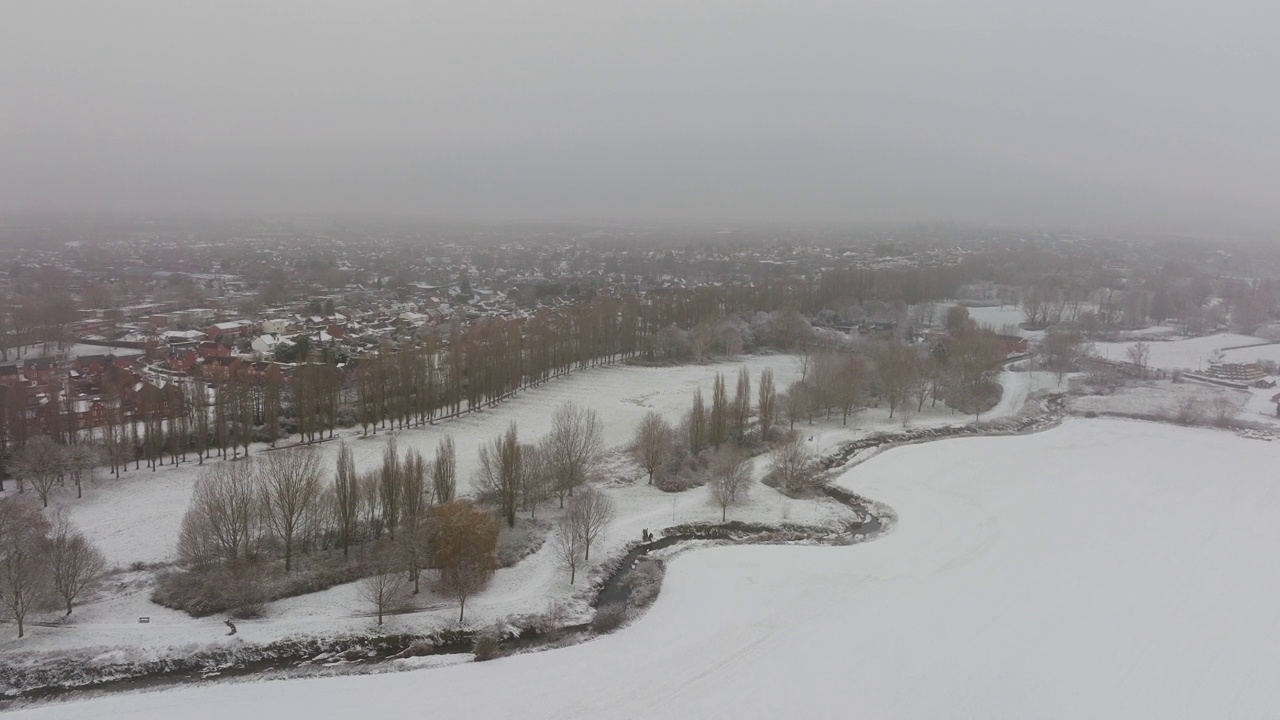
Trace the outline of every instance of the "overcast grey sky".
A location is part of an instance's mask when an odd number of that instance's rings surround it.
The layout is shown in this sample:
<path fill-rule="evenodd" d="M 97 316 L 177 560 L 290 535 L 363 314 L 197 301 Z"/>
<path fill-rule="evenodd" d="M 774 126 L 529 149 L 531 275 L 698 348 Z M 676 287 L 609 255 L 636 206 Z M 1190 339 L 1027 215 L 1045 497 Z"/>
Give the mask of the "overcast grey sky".
<path fill-rule="evenodd" d="M 1270 2 L 947 0 L 860 2 L 646 0 L 280 1 L 229 2 L 0 0 L 0 211 L 387 213 L 455 219 L 585 218 L 657 221 L 866 222 L 936 219 L 1199 228 L 1280 227 L 1280 42 L 1280 8 Z"/>

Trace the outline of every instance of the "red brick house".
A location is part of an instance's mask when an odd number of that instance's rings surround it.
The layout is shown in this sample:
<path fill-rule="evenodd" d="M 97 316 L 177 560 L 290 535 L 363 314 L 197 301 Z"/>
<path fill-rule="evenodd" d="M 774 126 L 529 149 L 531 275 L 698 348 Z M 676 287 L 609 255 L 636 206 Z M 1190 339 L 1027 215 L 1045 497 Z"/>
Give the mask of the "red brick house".
<path fill-rule="evenodd" d="M 28 382 L 33 382 L 40 385 L 46 385 L 59 377 L 58 364 L 55 359 L 45 358 L 27 360 L 23 367 L 23 373 Z"/>
<path fill-rule="evenodd" d="M 196 351 L 199 357 L 204 358 L 214 358 L 229 357 L 231 353 L 230 347 L 216 342 L 202 342 L 197 346 Z"/>

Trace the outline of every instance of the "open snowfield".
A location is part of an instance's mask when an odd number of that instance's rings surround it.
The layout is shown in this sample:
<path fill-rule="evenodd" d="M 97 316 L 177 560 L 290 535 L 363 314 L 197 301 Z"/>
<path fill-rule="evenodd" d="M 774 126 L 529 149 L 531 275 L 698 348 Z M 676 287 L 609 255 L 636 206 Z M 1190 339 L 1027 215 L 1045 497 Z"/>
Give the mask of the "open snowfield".
<path fill-rule="evenodd" d="M 688 407 L 695 389 L 701 387 L 708 400 L 716 371 L 724 373 L 731 387 L 740 366 L 745 365 L 752 374 L 753 388 L 763 368 L 773 368 L 780 389 L 800 377 L 792 355 L 748 356 L 740 362 L 659 368 L 610 366 L 574 373 L 529 390 L 490 409 L 424 427 L 361 437 L 359 429 L 339 431 L 339 439 L 352 445 L 357 471 L 364 472 L 379 466 L 387 441 L 394 436 L 401 452 L 415 447 L 430 461 L 442 436 L 452 436 L 457 446 L 459 493 L 468 494 L 479 447 L 504 431 L 511 420 L 517 423 L 522 440 L 531 441 L 548 432 L 551 415 L 566 401 L 597 410 L 602 420 L 606 447 L 617 447 L 630 441 L 642 416 L 654 409 L 674 422 Z M 124 565 L 134 561 L 157 562 L 171 559 L 183 514 L 189 502 L 192 486 L 201 469 L 193 461 L 176 467 L 164 466 L 154 472 L 129 470 L 119 481 L 103 476 L 82 500 L 62 498 L 73 520 L 99 545 L 112 563 Z M 341 442 L 331 441 L 319 445 L 324 469 L 333 469 Z"/>
<path fill-rule="evenodd" d="M 1175 417 L 1180 404 L 1190 397 L 1196 397 L 1209 420 L 1215 411 L 1213 402 L 1219 397 L 1229 398 L 1238 411 L 1237 420 L 1270 424 L 1280 424 L 1275 412 L 1276 404 L 1269 400 L 1278 391 L 1260 389 L 1238 390 L 1207 383 L 1188 380 L 1177 384 L 1167 380 L 1149 380 L 1127 383 L 1109 395 L 1087 395 L 1071 398 L 1071 408 L 1078 413 L 1090 412 L 1163 417 Z"/>
<path fill-rule="evenodd" d="M 48 346 L 40 344 L 26 346 L 22 348 L 22 360 L 39 358 L 52 355 L 63 354 L 72 359 L 82 356 L 88 356 L 112 354 L 118 357 L 141 355 L 144 351 L 140 349 L 114 346 L 93 345 L 78 343 L 64 345 L 60 350 L 55 343 Z M 18 359 L 16 350 L 10 348 L 10 359 Z"/>
<path fill-rule="evenodd" d="M 1166 370 L 1177 369 L 1199 371 L 1206 369 L 1211 361 L 1221 360 L 1225 356 L 1236 362 L 1250 362 L 1271 352 L 1278 346 L 1264 346 L 1269 341 L 1253 336 L 1223 333 L 1209 336 L 1179 340 L 1161 341 L 1153 340 L 1148 342 L 1149 354 L 1148 367 Z M 1100 342 L 1093 345 L 1094 355 L 1113 361 L 1128 362 L 1127 351 L 1135 343 L 1129 342 L 1108 343 Z M 1237 350 L 1225 350 L 1245 346 L 1261 346 L 1265 347 L 1249 347 Z"/>
<path fill-rule="evenodd" d="M 1226 351 L 1223 355 L 1226 362 L 1238 363 L 1249 363 L 1264 360 L 1280 364 L 1280 344 L 1273 344 L 1263 346 L 1244 348 Z"/>
<path fill-rule="evenodd" d="M 1024 311 L 1016 305 L 1006 305 L 1004 306 L 966 307 L 970 316 L 979 326 L 989 328 L 998 332 L 1002 332 L 1011 326 L 1018 328 L 1015 333 L 1025 337 L 1033 338 L 1043 336 L 1043 331 L 1027 331 L 1018 327 L 1026 318 Z"/>
<path fill-rule="evenodd" d="M 503 432 L 511 421 L 516 421 L 522 440 L 531 441 L 548 432 L 551 415 L 566 401 L 597 410 L 602 421 L 606 448 L 620 449 L 631 441 L 640 419 L 652 409 L 674 423 L 687 411 L 695 389 L 701 388 L 708 402 L 715 373 L 724 372 L 731 392 L 739 367 L 746 366 L 751 374 L 754 394 L 761 370 L 772 368 L 779 393 L 801 376 L 794 355 L 744 356 L 740 361 L 661 368 L 609 366 L 571 374 L 526 391 L 494 407 L 429 426 L 362 437 L 358 429 L 339 431 L 339 439 L 321 444 L 322 468 L 333 469 L 341 441 L 352 445 L 357 471 L 364 472 L 379 466 L 386 443 L 394 436 L 401 452 L 415 447 L 430 461 L 442 436 L 452 436 L 457 446 L 459 493 L 468 494 L 480 446 Z M 118 481 L 99 469 L 97 480 L 86 489 L 86 498 L 59 496 L 56 502 L 66 507 L 75 523 L 102 549 L 111 563 L 125 567 L 136 561 L 155 562 L 172 561 L 180 527 L 200 467 L 193 461 L 181 465 L 128 471 Z M 815 449 L 826 453 L 843 441 L 886 427 L 899 427 L 901 422 L 888 420 L 887 409 L 870 408 L 860 411 L 845 428 L 837 420 L 800 428 L 814 437 Z M 998 406 L 982 416 L 986 420 L 1019 412 L 1028 392 L 1028 373 L 1003 373 L 1000 381 L 1007 389 Z M 908 419 L 912 426 L 964 424 L 973 418 L 952 412 L 940 404 Z"/>
<path fill-rule="evenodd" d="M 1274 478 L 1275 447 L 1226 433 L 1128 421 L 1071 419 L 1059 428 L 1029 436 L 956 439 L 895 449 L 850 470 L 840 484 L 893 506 L 901 519 L 890 535 L 852 547 L 744 547 L 694 551 L 673 561 L 659 601 L 641 621 L 613 635 L 576 647 L 476 664 L 397 674 L 192 687 L 21 710 L 15 717 L 80 718 L 377 717 L 427 713 L 444 717 L 597 718 L 749 718 L 874 716 L 884 718 L 1265 718 L 1280 708 L 1280 615 L 1274 609 L 1280 582 L 1280 487 Z"/>
<path fill-rule="evenodd" d="M 653 408 L 674 420 L 684 410 L 696 386 L 708 389 L 716 371 L 736 372 L 740 363 L 655 369 L 628 367 L 605 368 L 574 374 L 525 393 L 490 410 L 429 428 L 396 433 L 400 447 L 417 446 L 429 455 L 443 430 L 457 438 L 460 478 L 470 478 L 478 445 L 501 432 L 513 418 L 524 432 L 545 422 L 557 406 L 568 400 L 598 409 L 604 422 L 607 444 L 614 446 L 604 487 L 617 505 L 617 519 L 591 560 L 598 562 L 647 530 L 690 521 L 718 521 L 721 513 L 701 487 L 672 496 L 649 486 L 620 453 L 643 413 Z M 229 642 L 220 616 L 198 619 L 150 603 L 146 572 L 112 579 L 107 596 L 78 607 L 69 625 L 33 627 L 21 642 L 0 634 L 0 651 L 60 651 L 90 648 L 126 647 L 143 658 L 192 644 L 207 645 Z M 105 550 L 113 564 L 170 557 L 198 468 L 190 463 L 178 467 L 128 473 L 122 480 L 103 479 L 82 500 L 62 499 L 75 521 Z M 370 630 L 369 606 L 354 583 L 271 603 L 261 619 L 242 622 L 234 642 L 267 642 L 298 634 L 361 632 Z M 544 612 L 552 601 L 569 601 L 574 592 L 548 545 L 512 567 L 499 570 L 488 589 L 468 602 L 468 622 L 484 624 L 513 614 Z M 847 516 L 847 510 L 832 501 L 795 500 L 757 483 L 746 502 L 730 509 L 729 518 L 765 522 L 823 523 Z M 902 428 L 901 419 L 889 420 L 887 408 L 864 408 L 845 426 L 835 419 L 797 426 L 817 453 L 831 452 L 847 441 L 881 430 Z M 415 600 L 415 612 L 389 619 L 391 631 L 428 632 L 456 621 L 456 606 L 427 589 Z M 1032 390 L 1053 385 L 1047 373 L 1006 372 L 1000 377 L 1005 389 L 1000 402 L 983 419 L 1017 415 Z M 763 367 L 773 367 L 781 385 L 799 374 L 791 356 L 763 356 L 744 359 L 755 378 Z M 967 424 L 973 418 L 939 406 L 909 417 L 909 427 Z M 365 468 L 378 464 L 388 433 L 350 441 L 356 449 L 358 464 Z M 765 475 L 765 457 L 754 462 L 755 478 Z M 321 446 L 331 464 L 337 442 Z M 553 503 L 538 513 L 545 518 L 556 513 Z M 152 618 L 146 625 L 136 622 L 143 615 Z"/>

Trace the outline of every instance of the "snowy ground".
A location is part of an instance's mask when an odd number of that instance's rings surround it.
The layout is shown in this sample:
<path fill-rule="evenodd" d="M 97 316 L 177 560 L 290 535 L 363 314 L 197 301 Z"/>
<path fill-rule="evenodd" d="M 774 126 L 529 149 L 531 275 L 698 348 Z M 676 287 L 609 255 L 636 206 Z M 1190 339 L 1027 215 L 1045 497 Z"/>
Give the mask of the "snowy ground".
<path fill-rule="evenodd" d="M 457 445 L 459 491 L 468 493 L 479 447 L 504 431 L 509 422 L 516 421 L 522 440 L 530 441 L 546 433 L 554 410 L 567 401 L 597 410 L 603 422 L 606 446 L 617 447 L 629 442 L 639 421 L 648 410 L 656 410 L 674 422 L 687 408 L 695 388 L 701 387 L 708 399 L 715 372 L 724 372 L 730 385 L 740 366 L 745 365 L 752 374 L 753 386 L 763 368 L 773 368 L 779 387 L 798 379 L 798 370 L 792 355 L 748 356 L 740 362 L 664 368 L 609 366 L 571 374 L 527 391 L 495 407 L 430 426 L 361 437 L 358 429 L 340 431 L 340 439 L 352 446 L 358 472 L 377 468 L 387 441 L 394 436 L 401 452 L 413 447 L 431 460 L 442 436 L 450 435 Z M 200 468 L 192 462 L 173 467 L 165 466 L 155 472 L 131 470 L 118 480 L 102 476 L 84 499 L 62 498 L 74 521 L 95 540 L 113 563 L 125 565 L 134 561 L 156 562 L 172 559 L 181 519 Z M 320 446 L 323 468 L 333 468 L 341 442 L 326 442 Z"/>
<path fill-rule="evenodd" d="M 1255 347 L 1225 352 L 1226 348 L 1264 345 L 1269 341 L 1252 336 L 1223 333 L 1191 339 L 1163 341 L 1151 340 L 1148 344 L 1150 351 L 1148 367 L 1166 370 L 1181 370 L 1201 371 L 1207 369 L 1211 360 L 1221 360 L 1227 352 L 1234 362 L 1251 361 L 1275 351 L 1275 347 Z M 1113 361 L 1128 362 L 1127 350 L 1134 342 L 1100 343 L 1093 344 L 1093 352 L 1100 357 Z"/>
<path fill-rule="evenodd" d="M 1029 436 L 957 439 L 895 449 L 852 469 L 840 483 L 895 508 L 900 522 L 888 536 L 853 547 L 739 547 L 695 551 L 673 561 L 661 596 L 643 620 L 609 637 L 566 649 L 413 673 L 192 687 L 20 711 L 16 717 L 71 718 L 381 717 L 429 712 L 447 717 L 596 718 L 734 718 L 835 717 L 863 711 L 884 718 L 1143 718 L 1271 717 L 1280 703 L 1279 615 L 1273 611 L 1280 581 L 1275 548 L 1280 547 L 1280 486 L 1273 481 L 1274 446 L 1220 432 L 1114 420 L 1069 420 L 1060 428 Z"/>
<path fill-rule="evenodd" d="M 1026 319 L 1024 311 L 1016 305 L 1007 305 L 1003 306 L 966 307 L 971 317 L 979 326 L 989 328 L 998 332 L 1003 332 L 1008 329 L 1016 328 L 1015 333 L 1027 338 L 1037 338 L 1043 336 L 1043 331 L 1030 331 L 1024 330 L 1019 327 Z"/>
<path fill-rule="evenodd" d="M 1238 409 L 1237 419 L 1272 424 L 1280 424 L 1275 412 L 1275 404 L 1268 399 L 1278 391 L 1261 389 L 1239 390 L 1188 380 L 1177 384 L 1167 380 L 1150 380 L 1124 384 L 1112 395 L 1090 395 L 1071 398 L 1071 409 L 1078 413 L 1091 412 L 1149 416 L 1172 416 L 1179 404 L 1188 397 L 1196 397 L 1207 414 L 1212 412 L 1212 400 L 1221 396 L 1229 397 Z"/>
<path fill-rule="evenodd" d="M 1264 360 L 1280 364 L 1280 343 L 1263 346 L 1236 349 L 1223 352 L 1224 361 L 1236 363 L 1249 363 Z"/>
<path fill-rule="evenodd" d="M 567 401 L 597 410 L 603 422 L 606 446 L 618 450 L 630 441 L 643 414 L 655 409 L 674 423 L 687 410 L 695 389 L 701 387 L 708 400 L 715 372 L 723 372 L 731 386 L 740 366 L 750 369 L 754 393 L 761 369 L 772 368 L 779 391 L 800 377 L 793 355 L 746 356 L 742 361 L 709 365 L 654 368 L 610 366 L 573 374 L 527 391 L 493 408 L 427 427 L 361 437 L 358 430 L 344 430 L 340 439 L 352 445 L 358 472 L 377 468 L 388 439 L 394 436 L 401 452 L 414 447 L 431 460 L 440 439 L 447 434 L 456 441 L 460 492 L 468 492 L 479 447 L 504 431 L 509 422 L 516 421 L 522 438 L 529 441 L 545 434 L 553 411 Z M 176 467 L 164 466 L 154 472 L 129 470 L 118 481 L 102 472 L 81 500 L 61 495 L 57 501 L 68 509 L 74 522 L 100 546 L 113 564 L 124 566 L 136 561 L 159 562 L 172 559 L 180 525 L 199 467 L 193 461 Z M 843 441 L 898 422 L 889 420 L 887 409 L 868 408 L 855 415 L 846 429 L 837 421 L 820 423 L 811 428 L 819 451 L 827 451 Z M 1005 373 L 1000 381 L 1009 387 L 998 407 L 982 416 L 989 419 L 1013 414 L 1021 408 L 1030 380 L 1025 373 Z M 908 417 L 910 425 L 962 424 L 970 419 L 941 406 Z M 333 468 L 340 442 L 321 444 L 322 467 Z"/>
<path fill-rule="evenodd" d="M 56 344 L 47 345 L 37 344 L 23 347 L 21 359 L 25 361 L 29 358 L 33 359 L 65 353 L 67 357 L 72 359 L 82 356 L 113 354 L 119 357 L 141 355 L 144 351 L 140 349 L 108 346 L 93 345 L 78 343 L 64 345 L 60 350 Z M 16 350 L 11 347 L 10 352 L 10 360 L 17 359 Z"/>
<path fill-rule="evenodd" d="M 620 454 L 643 414 L 652 408 L 674 420 L 685 410 L 696 387 L 707 393 L 717 370 L 729 375 L 746 363 L 755 382 L 761 368 L 772 367 L 780 387 L 799 376 L 792 356 L 745 357 L 741 363 L 670 368 L 609 367 L 577 373 L 527 392 L 492 409 L 433 427 L 395 433 L 400 448 L 419 447 L 429 457 L 443 431 L 457 440 L 460 479 L 470 478 L 478 446 L 500 433 L 513 418 L 524 436 L 540 434 L 553 409 L 568 400 L 599 410 L 612 451 L 605 486 L 618 507 L 618 519 L 592 560 L 602 559 L 648 530 L 696 520 L 719 521 L 720 512 L 702 488 L 671 496 L 649 486 Z M 103 479 L 80 500 L 62 499 L 77 524 L 104 549 L 115 565 L 170 558 L 198 468 L 191 464 L 155 471 L 131 471 L 121 480 Z M 123 577 L 106 598 L 77 609 L 72 624 L 55 627 L 36 626 L 22 642 L 0 634 L 0 652 L 60 650 L 118 646 L 148 650 L 225 642 L 221 616 L 198 619 L 151 604 L 143 574 Z M 356 583 L 270 604 L 263 619 L 241 623 L 237 641 L 264 642 L 302 633 L 364 631 L 372 626 Z M 487 590 L 468 602 L 468 620 L 479 625 L 511 614 L 544 612 L 551 601 L 565 601 L 574 593 L 547 547 L 511 568 L 500 570 Z M 768 522 L 819 523 L 844 516 L 846 511 L 832 501 L 791 500 L 758 483 L 746 504 L 729 509 L 731 518 Z M 838 418 L 797 426 L 818 453 L 828 453 L 847 441 L 881 430 L 902 428 L 901 415 L 890 421 L 887 408 L 867 408 L 856 413 L 844 427 Z M 389 629 L 423 633 L 447 625 L 457 616 L 453 603 L 427 592 L 416 600 L 417 612 L 392 618 Z M 1054 385 L 1046 373 L 1005 372 L 1003 398 L 983 419 L 1013 416 L 1021 410 L 1033 388 Z M 908 427 L 967 424 L 973 417 L 954 413 L 941 404 L 908 417 Z M 355 449 L 358 469 L 378 465 L 388 433 L 350 441 Z M 339 448 L 337 442 L 322 445 L 328 464 Z M 756 478 L 764 475 L 764 458 L 756 458 Z M 148 625 L 136 622 L 142 616 L 152 617 Z"/>

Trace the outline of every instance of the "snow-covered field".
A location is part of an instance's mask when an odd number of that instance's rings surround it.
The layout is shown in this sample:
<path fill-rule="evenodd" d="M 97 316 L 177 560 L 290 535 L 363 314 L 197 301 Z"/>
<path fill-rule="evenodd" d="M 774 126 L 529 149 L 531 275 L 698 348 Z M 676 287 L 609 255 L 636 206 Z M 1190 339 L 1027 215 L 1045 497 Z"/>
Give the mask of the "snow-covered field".
<path fill-rule="evenodd" d="M 26 346 L 22 349 L 22 360 L 62 354 L 72 359 L 82 356 L 113 354 L 119 357 L 141 355 L 144 351 L 140 349 L 111 346 L 104 346 L 76 343 L 65 345 L 60 350 L 55 343 L 48 346 L 41 344 Z M 10 348 L 10 359 L 17 359 L 16 350 Z"/>
<path fill-rule="evenodd" d="M 1275 351 L 1276 346 L 1252 347 L 1236 350 L 1224 350 L 1228 348 L 1263 345 L 1269 341 L 1253 336 L 1223 333 L 1202 337 L 1181 340 L 1161 341 L 1148 341 L 1149 352 L 1148 367 L 1166 370 L 1181 370 L 1201 371 L 1206 369 L 1211 361 L 1221 360 L 1225 354 L 1235 362 L 1248 362 Z M 1113 361 L 1128 362 L 1128 349 L 1135 343 L 1129 342 L 1107 343 L 1100 342 L 1093 345 L 1094 355 Z"/>
<path fill-rule="evenodd" d="M 798 377 L 798 367 L 791 355 L 744 357 L 741 362 L 671 368 L 609 367 L 577 373 L 529 391 L 494 408 L 433 427 L 395 433 L 400 448 L 419 447 L 429 457 L 443 431 L 450 433 L 458 443 L 459 474 L 464 488 L 475 464 L 476 448 L 501 432 L 513 418 L 525 437 L 541 434 L 553 410 L 567 400 L 599 410 L 612 451 L 605 485 L 618 507 L 618 518 L 598 551 L 602 559 L 648 530 L 683 522 L 718 520 L 720 512 L 702 488 L 671 496 L 648 485 L 620 454 L 643 414 L 653 408 L 674 421 L 686 409 L 695 387 L 708 394 L 715 372 L 735 373 L 743 363 L 751 370 L 754 384 L 760 370 L 772 366 L 780 387 Z M 114 564 L 165 559 L 171 555 L 198 468 L 192 464 L 130 472 L 121 480 L 101 479 L 82 500 L 62 499 L 77 524 L 103 547 Z M 122 646 L 146 653 L 188 645 L 226 642 L 220 617 L 198 619 L 151 604 L 144 572 L 115 579 L 108 597 L 78 608 L 70 625 L 33 628 L 21 643 L 0 635 L 0 650 L 51 650 Z M 296 634 L 368 631 L 367 604 L 354 583 L 270 604 L 262 619 L 241 623 L 237 641 L 265 642 Z M 480 625 L 512 614 L 545 612 L 550 601 L 567 601 L 573 593 L 548 546 L 513 567 L 500 570 L 488 589 L 468 603 L 468 619 Z M 759 484 L 745 504 L 730 509 L 731 518 L 768 522 L 819 523 L 847 513 L 832 501 L 791 500 Z M 838 418 L 798 427 L 817 452 L 828 453 L 847 441 L 876 431 L 902 427 L 901 418 L 889 420 L 887 408 L 865 408 L 854 415 L 846 428 Z M 390 620 L 392 630 L 427 632 L 452 622 L 457 612 L 452 602 L 426 592 L 418 600 L 419 611 Z M 1053 384 L 1045 373 L 1006 372 L 1000 377 L 1005 391 L 998 406 L 982 416 L 986 420 L 1018 414 L 1034 387 Z M 390 433 L 364 439 L 349 437 L 361 469 L 377 465 Z M 973 419 L 940 406 L 909 417 L 910 427 L 966 424 Z M 339 445 L 335 442 L 322 445 L 329 464 Z M 754 464 L 757 479 L 765 474 L 763 457 Z M 141 616 L 151 617 L 151 623 L 138 624 Z"/>
<path fill-rule="evenodd" d="M 1024 311 L 1016 305 L 1007 305 L 1003 306 L 967 307 L 970 317 L 980 326 L 1000 332 L 1011 327 L 1018 327 L 1026 318 Z M 1031 338 L 1043 336 L 1043 332 L 1037 331 L 1028 331 L 1018 328 L 1016 332 L 1022 336 Z"/>
<path fill-rule="evenodd" d="M 1090 412 L 1165 417 L 1172 417 L 1181 403 L 1188 398 L 1195 398 L 1206 415 L 1206 420 L 1211 419 L 1216 409 L 1212 406 L 1217 397 L 1229 398 L 1238 411 L 1237 420 L 1275 424 L 1280 422 L 1275 413 L 1275 404 L 1269 400 L 1278 391 L 1260 389 L 1238 390 L 1190 380 L 1179 383 L 1163 380 L 1150 380 L 1124 384 L 1112 395 L 1089 395 L 1071 398 L 1071 408 L 1078 413 Z"/>
<path fill-rule="evenodd" d="M 1091 412 L 1151 416 L 1172 415 L 1177 406 L 1188 397 L 1197 398 L 1207 410 L 1215 397 L 1221 396 L 1231 398 L 1236 405 L 1242 407 L 1247 402 L 1248 392 L 1192 381 L 1177 383 L 1166 380 L 1150 380 L 1125 384 L 1111 395 L 1088 395 L 1071 398 L 1070 407 L 1078 413 Z"/>
<path fill-rule="evenodd" d="M 1223 352 L 1224 361 L 1235 363 L 1249 363 L 1264 360 L 1280 364 L 1280 344 L 1273 344 L 1263 346 L 1243 348 Z"/>
<path fill-rule="evenodd" d="M 378 717 L 428 713 L 445 717 L 598 718 L 746 718 L 871 716 L 890 718 L 1140 718 L 1272 717 L 1280 702 L 1277 595 L 1280 590 L 1280 487 L 1274 479 L 1275 447 L 1221 432 L 1115 420 L 1069 420 L 1060 428 L 1029 436 L 957 439 L 895 449 L 850 470 L 839 483 L 894 507 L 900 522 L 888 536 L 853 547 L 740 547 L 695 551 L 674 560 L 656 606 L 637 624 L 597 641 L 561 650 L 411 673 L 193 687 L 19 711 L 15 717 L 74 718 Z"/>
<path fill-rule="evenodd" d="M 456 441 L 460 492 L 468 493 L 479 447 L 504 431 L 509 422 L 516 421 L 522 440 L 531 441 L 546 433 L 554 410 L 567 401 L 596 410 L 602 419 L 606 445 L 613 448 L 629 442 L 643 414 L 654 409 L 674 422 L 687 409 L 695 389 L 700 386 L 708 399 L 715 372 L 724 372 L 731 387 L 739 367 L 745 365 L 752 374 L 753 388 L 763 368 L 773 368 L 780 389 L 800 377 L 792 355 L 748 356 L 741 361 L 709 365 L 654 368 L 611 366 L 574 373 L 530 390 L 489 409 L 423 428 L 391 432 L 381 431 L 375 436 L 360 437 L 359 429 L 340 431 L 341 439 L 352 446 L 358 472 L 377 468 L 388 439 L 395 436 L 400 452 L 415 447 L 430 461 L 442 436 L 449 435 Z M 99 544 L 111 562 L 124 565 L 134 561 L 156 562 L 172 559 L 181 520 L 189 501 L 192 485 L 201 470 L 193 461 L 176 467 L 166 466 L 154 472 L 131 470 L 118 480 L 102 476 L 83 500 L 63 499 L 74 521 Z M 336 441 L 321 444 L 322 467 L 333 469 L 340 443 Z"/>
<path fill-rule="evenodd" d="M 596 410 L 603 423 L 606 447 L 617 449 L 629 443 L 642 416 L 653 409 L 674 423 L 687 410 L 695 389 L 700 387 L 708 400 L 715 373 L 723 372 L 731 388 L 740 366 L 748 367 L 755 392 L 761 370 L 772 367 L 779 392 L 800 377 L 794 355 L 747 356 L 736 362 L 659 368 L 610 366 L 572 374 L 527 391 L 492 408 L 427 427 L 361 437 L 358 429 L 342 431 L 340 440 L 321 444 L 322 467 L 333 468 L 341 441 L 351 444 L 358 472 L 377 468 L 388 439 L 394 437 L 401 452 L 415 447 L 430 461 L 442 436 L 451 435 L 456 442 L 460 492 L 468 492 L 480 446 L 503 432 L 511 420 L 517 423 L 522 440 L 530 441 L 547 433 L 551 416 L 565 401 Z M 113 564 L 124 566 L 136 561 L 159 562 L 172 559 L 182 517 L 200 469 L 194 461 L 174 467 L 165 465 L 154 472 L 130 470 L 117 480 L 98 470 L 98 479 L 86 491 L 86 498 L 59 497 L 58 502 L 66 507 L 75 523 L 97 543 Z M 813 435 L 816 449 L 823 452 L 870 430 L 896 425 L 882 408 L 861 410 L 846 429 L 836 420 L 801 429 Z M 987 419 L 1011 415 L 1021 410 L 1030 377 L 1024 373 L 1004 373 L 1001 381 L 1008 389 L 998 407 L 982 416 Z M 971 419 L 940 406 L 909 418 L 911 425 L 963 424 Z"/>

